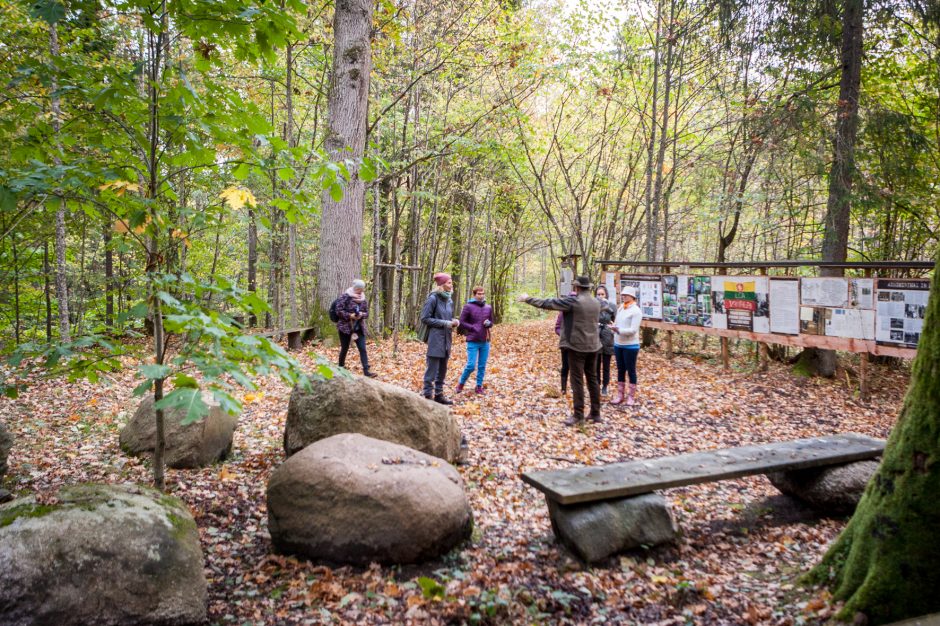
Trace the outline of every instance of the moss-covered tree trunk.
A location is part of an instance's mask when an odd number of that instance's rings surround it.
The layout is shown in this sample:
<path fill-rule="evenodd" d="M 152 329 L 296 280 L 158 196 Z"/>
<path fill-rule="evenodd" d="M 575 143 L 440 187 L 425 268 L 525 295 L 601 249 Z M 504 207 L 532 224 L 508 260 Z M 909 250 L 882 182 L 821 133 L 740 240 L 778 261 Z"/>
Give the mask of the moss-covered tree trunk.
<path fill-rule="evenodd" d="M 940 278 L 935 269 L 928 307 L 911 381 L 898 422 L 889 438 L 882 463 L 869 484 L 850 522 L 822 560 L 809 575 L 809 581 L 830 585 L 835 598 L 847 601 L 838 617 L 851 620 L 861 612 L 871 624 L 880 624 L 940 611 Z"/>

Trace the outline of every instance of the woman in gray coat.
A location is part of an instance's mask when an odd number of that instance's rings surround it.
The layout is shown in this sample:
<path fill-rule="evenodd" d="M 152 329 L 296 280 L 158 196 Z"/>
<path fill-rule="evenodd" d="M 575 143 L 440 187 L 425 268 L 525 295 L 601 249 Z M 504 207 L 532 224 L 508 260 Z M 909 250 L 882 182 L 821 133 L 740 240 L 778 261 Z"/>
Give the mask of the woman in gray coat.
<path fill-rule="evenodd" d="M 448 406 L 454 403 L 443 395 L 444 383 L 452 347 L 452 338 L 453 330 L 460 322 L 453 318 L 453 281 L 450 275 L 445 273 L 438 273 L 434 275 L 435 286 L 424 304 L 421 314 L 421 322 L 428 327 L 426 370 L 423 381 L 423 397 Z"/>

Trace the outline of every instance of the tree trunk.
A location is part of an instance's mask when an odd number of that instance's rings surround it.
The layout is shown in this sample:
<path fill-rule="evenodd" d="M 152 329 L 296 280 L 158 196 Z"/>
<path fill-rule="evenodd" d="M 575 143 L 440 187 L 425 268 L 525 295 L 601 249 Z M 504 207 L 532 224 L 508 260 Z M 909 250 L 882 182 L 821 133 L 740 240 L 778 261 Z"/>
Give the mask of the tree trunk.
<path fill-rule="evenodd" d="M 254 293 L 257 291 L 257 245 L 258 241 L 256 217 L 253 210 L 249 207 L 248 214 L 248 248 L 247 271 L 247 288 L 249 292 Z M 248 327 L 251 328 L 257 326 L 257 317 L 253 312 L 248 319 Z"/>
<path fill-rule="evenodd" d="M 333 66 L 328 104 L 328 126 L 325 145 L 330 160 L 351 160 L 350 177 L 340 201 L 334 201 L 328 190 L 324 191 L 320 225 L 320 259 L 318 275 L 318 297 L 321 310 L 326 310 L 334 297 L 343 291 L 360 272 L 362 263 L 361 255 L 364 203 L 364 185 L 358 174 L 358 163 L 364 154 L 367 124 L 367 109 L 371 67 L 371 41 L 373 5 L 372 0 L 337 0 L 333 20 L 334 41 Z"/>
<path fill-rule="evenodd" d="M 55 276 L 60 342 L 70 342 L 70 332 L 68 299 L 66 253 L 65 200 L 60 199 L 55 219 L 55 237 L 56 271 Z M 51 86 L 51 101 L 53 128 L 57 138 L 61 127 L 61 108 L 58 93 L 57 80 L 53 74 Z M 59 57 L 59 47 L 57 33 L 57 26 L 54 22 L 50 27 L 50 52 L 53 59 Z M 61 165 L 61 160 L 57 154 L 53 158 L 55 165 Z"/>
<path fill-rule="evenodd" d="M 822 254 L 822 261 L 846 261 L 847 254 L 853 181 L 855 173 L 854 152 L 858 126 L 858 104 L 860 90 L 863 49 L 863 22 L 864 0 L 845 0 L 843 9 L 841 62 L 842 68 L 833 151 L 833 159 L 830 174 Z M 818 357 L 818 374 L 832 378 L 835 374 L 837 365 L 836 352 L 829 350 L 820 350 Z M 835 268 L 822 268 L 821 276 L 843 276 L 844 270 Z"/>
<path fill-rule="evenodd" d="M 644 195 L 647 232 L 646 241 L 646 256 L 648 261 L 653 261 L 656 253 L 657 229 L 655 213 L 656 208 L 653 202 L 654 154 L 655 154 L 658 105 L 658 89 L 660 65 L 660 47 L 662 15 L 662 0 L 656 6 L 656 29 L 654 46 L 652 98 L 652 110 L 650 118 L 650 133 L 647 148 L 647 154 L 646 177 Z"/>
<path fill-rule="evenodd" d="M 114 273 L 113 252 L 111 244 L 112 238 L 110 225 L 105 224 L 103 231 L 103 236 L 105 260 L 105 282 L 106 300 L 105 323 L 107 328 L 111 329 L 113 325 L 115 309 L 114 308 Z"/>
<path fill-rule="evenodd" d="M 934 279 L 910 384 L 898 422 L 889 438 L 883 459 L 875 475 L 870 481 L 851 520 L 819 564 L 809 574 L 809 580 L 830 585 L 836 598 L 847 601 L 838 617 L 858 623 L 881 624 L 940 611 L 940 567 L 940 453 L 940 352 L 940 281 Z M 856 618 L 860 612 L 868 619 Z"/>

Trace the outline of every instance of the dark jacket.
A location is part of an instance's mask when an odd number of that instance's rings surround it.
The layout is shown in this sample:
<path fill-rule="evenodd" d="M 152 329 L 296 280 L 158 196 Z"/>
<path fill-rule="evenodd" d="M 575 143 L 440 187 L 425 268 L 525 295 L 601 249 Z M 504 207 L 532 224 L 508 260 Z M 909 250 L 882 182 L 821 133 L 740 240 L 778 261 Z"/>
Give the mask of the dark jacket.
<path fill-rule="evenodd" d="M 598 324 L 599 324 L 599 333 L 603 351 L 604 354 L 611 355 L 614 353 L 614 332 L 607 326 L 614 321 L 616 316 L 616 309 L 610 302 L 598 298 L 598 301 L 601 305 Z"/>
<path fill-rule="evenodd" d="M 528 298 L 526 303 L 539 308 L 565 312 L 559 343 L 559 347 L 573 350 L 577 352 L 598 352 L 602 348 L 599 336 L 598 325 L 601 306 L 597 299 L 589 292 L 585 291 L 576 296 L 566 296 L 559 298 L 544 299 Z"/>
<path fill-rule="evenodd" d="M 429 327 L 427 356 L 437 358 L 449 357 L 452 346 L 452 328 L 450 323 L 453 319 L 453 301 L 444 297 L 438 292 L 432 292 L 428 297 L 422 309 L 420 321 Z"/>
<path fill-rule="evenodd" d="M 467 342 L 485 342 L 490 340 L 490 329 L 483 324 L 488 319 L 491 325 L 493 322 L 493 312 L 492 307 L 488 304 L 471 299 L 462 309 L 459 320 L 460 322 L 459 330 L 466 335 Z"/>
<path fill-rule="evenodd" d="M 339 299 L 336 306 L 336 310 L 338 318 L 337 327 L 338 331 L 344 334 L 360 333 L 364 337 L 366 333 L 366 326 L 362 321 L 368 318 L 368 304 L 366 300 L 359 302 L 345 292 Z M 356 313 L 360 313 L 364 316 L 359 320 L 351 320 L 350 316 Z"/>

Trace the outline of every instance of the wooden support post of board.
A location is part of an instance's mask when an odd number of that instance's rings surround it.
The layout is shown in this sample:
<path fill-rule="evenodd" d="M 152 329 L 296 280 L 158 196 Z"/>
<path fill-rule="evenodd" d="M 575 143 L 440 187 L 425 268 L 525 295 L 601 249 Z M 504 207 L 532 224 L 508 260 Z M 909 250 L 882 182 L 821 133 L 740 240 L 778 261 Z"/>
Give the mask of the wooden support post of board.
<path fill-rule="evenodd" d="M 729 339 L 726 337 L 720 337 L 721 352 L 722 366 L 725 372 L 730 370 L 729 349 Z"/>
<path fill-rule="evenodd" d="M 758 345 L 759 357 L 759 372 L 767 372 L 769 368 L 768 344 L 760 341 Z M 761 268 L 760 271 L 761 275 L 767 276 L 767 268 Z"/>
<path fill-rule="evenodd" d="M 673 334 L 674 334 L 672 330 L 668 330 L 666 333 L 666 357 L 671 360 L 674 356 L 673 341 Z M 670 273 L 670 268 L 664 265 L 661 271 L 665 274 Z"/>
<path fill-rule="evenodd" d="M 867 352 L 860 354 L 859 383 L 859 394 L 860 400 L 863 404 L 867 404 L 869 392 L 868 370 L 869 360 L 869 354 Z"/>

